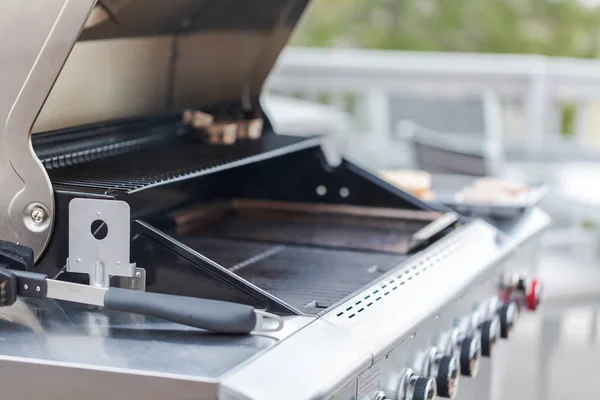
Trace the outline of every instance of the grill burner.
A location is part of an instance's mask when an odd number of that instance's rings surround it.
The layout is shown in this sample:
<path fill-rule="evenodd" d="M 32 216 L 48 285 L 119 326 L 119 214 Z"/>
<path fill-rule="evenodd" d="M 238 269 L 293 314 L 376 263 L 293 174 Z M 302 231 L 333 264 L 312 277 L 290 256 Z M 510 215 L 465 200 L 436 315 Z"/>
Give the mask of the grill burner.
<path fill-rule="evenodd" d="M 336 250 L 302 246 L 265 243 L 186 236 L 177 238 L 185 244 L 194 249 L 253 284 L 279 298 L 303 312 L 310 314 L 316 314 L 333 305 L 386 272 L 403 263 L 409 256 L 343 250 Z"/>

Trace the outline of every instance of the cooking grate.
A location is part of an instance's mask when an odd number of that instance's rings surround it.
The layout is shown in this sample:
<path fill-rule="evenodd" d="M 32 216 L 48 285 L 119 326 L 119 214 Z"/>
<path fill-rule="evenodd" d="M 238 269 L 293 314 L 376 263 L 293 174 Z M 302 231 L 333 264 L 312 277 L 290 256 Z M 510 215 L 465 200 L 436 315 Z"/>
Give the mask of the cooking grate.
<path fill-rule="evenodd" d="M 317 145 L 316 141 L 311 138 L 265 134 L 261 139 L 240 141 L 230 146 L 208 145 L 201 142 L 192 135 L 186 134 L 179 122 L 162 121 L 158 122 L 134 122 L 86 128 L 79 131 L 39 134 L 34 137 L 33 143 L 36 153 L 48 171 L 52 182 L 59 185 L 131 193 L 147 188 L 161 185 L 257 161 L 298 149 Z M 80 167 L 84 162 L 85 168 Z"/>
<path fill-rule="evenodd" d="M 315 314 L 333 305 L 390 270 L 407 260 L 409 256 L 355 251 L 324 249 L 323 248 L 288 245 L 199 237 L 184 236 L 179 239 L 184 243 L 255 285 L 277 297 L 305 313 Z"/>

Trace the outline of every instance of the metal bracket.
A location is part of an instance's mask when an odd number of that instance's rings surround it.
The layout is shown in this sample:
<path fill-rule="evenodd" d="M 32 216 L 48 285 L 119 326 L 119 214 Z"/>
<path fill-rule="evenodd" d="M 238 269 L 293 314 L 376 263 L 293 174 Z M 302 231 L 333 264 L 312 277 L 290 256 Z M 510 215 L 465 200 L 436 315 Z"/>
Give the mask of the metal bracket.
<path fill-rule="evenodd" d="M 128 204 L 122 201 L 76 198 L 69 203 L 69 257 L 67 261 L 67 272 L 86 273 L 90 278 L 89 283 L 93 286 L 109 288 L 111 276 L 127 277 L 132 279 L 136 279 L 136 265 L 130 262 L 130 209 Z"/>
<path fill-rule="evenodd" d="M 135 272 L 133 277 L 120 277 L 116 286 L 127 289 L 141 291 L 145 291 L 146 287 L 146 270 L 142 268 L 135 268 Z"/>
<path fill-rule="evenodd" d="M 54 220 L 54 201 L 52 185 L 45 170 L 33 151 L 31 144 L 31 129 L 93 6 L 95 0 L 3 0 L 0 5 L 0 25 L 2 29 L 0 36 L 0 58 L 2 62 L 2 73 L 0 77 L 0 192 L 0 239 L 27 246 L 33 249 L 36 262 L 45 249 L 49 241 Z"/>

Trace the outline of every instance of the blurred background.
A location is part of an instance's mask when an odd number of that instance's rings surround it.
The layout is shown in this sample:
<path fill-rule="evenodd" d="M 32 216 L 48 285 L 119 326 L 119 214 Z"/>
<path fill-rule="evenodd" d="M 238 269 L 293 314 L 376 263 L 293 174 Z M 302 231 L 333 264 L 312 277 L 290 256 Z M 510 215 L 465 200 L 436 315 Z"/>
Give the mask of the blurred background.
<path fill-rule="evenodd" d="M 355 161 L 377 170 L 425 170 L 429 172 L 509 177 L 527 182 L 545 184 L 548 190 L 540 206 L 553 217 L 553 224 L 544 237 L 538 274 L 545 284 L 544 303 L 539 313 L 521 319 L 507 355 L 507 369 L 501 377 L 499 399 L 559 399 L 595 396 L 595 368 L 600 362 L 598 318 L 600 303 L 600 60 L 600 0 L 314 0 L 289 46 L 282 55 L 268 83 L 264 100 L 281 132 L 320 132 L 326 135 L 333 154 L 342 152 Z"/>

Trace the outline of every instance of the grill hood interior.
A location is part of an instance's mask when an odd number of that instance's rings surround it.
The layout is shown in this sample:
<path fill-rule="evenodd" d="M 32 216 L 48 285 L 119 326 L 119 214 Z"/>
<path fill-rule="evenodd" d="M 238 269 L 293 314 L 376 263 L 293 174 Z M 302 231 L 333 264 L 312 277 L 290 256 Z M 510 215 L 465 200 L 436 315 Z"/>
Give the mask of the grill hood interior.
<path fill-rule="evenodd" d="M 306 7 L 308 0 L 103 0 L 92 12 L 82 32 L 34 126 L 34 132 L 142 115 L 158 115 L 193 107 L 217 113 L 241 106 L 245 107 L 256 106 L 263 84 Z"/>

